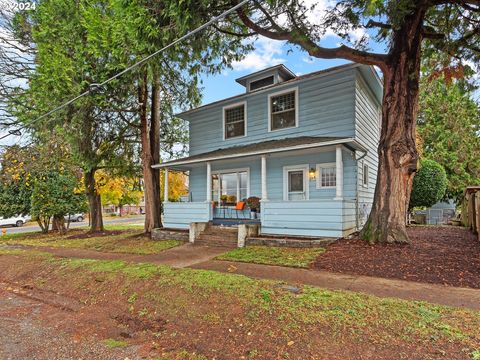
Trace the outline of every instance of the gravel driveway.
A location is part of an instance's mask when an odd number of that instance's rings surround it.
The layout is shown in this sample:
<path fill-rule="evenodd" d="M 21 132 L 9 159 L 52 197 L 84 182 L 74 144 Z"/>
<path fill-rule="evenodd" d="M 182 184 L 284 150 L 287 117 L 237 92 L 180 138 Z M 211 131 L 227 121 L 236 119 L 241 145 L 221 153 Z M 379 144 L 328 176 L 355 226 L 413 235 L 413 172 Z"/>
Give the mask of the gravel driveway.
<path fill-rule="evenodd" d="M 136 354 L 136 347 L 129 347 L 112 349 L 95 340 L 94 336 L 90 339 L 77 340 L 57 329 L 47 327 L 38 320 L 41 313 L 48 313 L 48 316 L 62 317 L 66 311 L 14 293 L 0 289 L 0 360 L 22 360 L 33 359 L 38 360 L 73 359 L 77 360 L 82 359 L 141 359 Z"/>

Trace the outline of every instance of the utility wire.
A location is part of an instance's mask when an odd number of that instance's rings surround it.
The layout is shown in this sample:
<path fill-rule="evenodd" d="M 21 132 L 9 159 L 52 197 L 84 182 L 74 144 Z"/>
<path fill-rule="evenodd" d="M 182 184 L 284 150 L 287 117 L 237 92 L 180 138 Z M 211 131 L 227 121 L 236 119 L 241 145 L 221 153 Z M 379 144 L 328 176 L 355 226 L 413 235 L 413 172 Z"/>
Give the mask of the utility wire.
<path fill-rule="evenodd" d="M 8 133 L 0 137 L 1 140 L 11 135 L 17 135 L 20 131 L 46 117 L 64 108 L 108 83 L 137 67 L 143 64 L 160 53 L 172 47 L 178 43 L 199 32 L 216 22 L 224 18 L 251 0 L 244 0 L 221 14 L 213 18 L 204 24 L 182 36 L 171 43 L 144 58 L 104 81 L 100 83 L 94 83 L 90 84 L 89 89 L 77 96 L 60 105 L 35 119 L 14 130 L 9 130 Z"/>

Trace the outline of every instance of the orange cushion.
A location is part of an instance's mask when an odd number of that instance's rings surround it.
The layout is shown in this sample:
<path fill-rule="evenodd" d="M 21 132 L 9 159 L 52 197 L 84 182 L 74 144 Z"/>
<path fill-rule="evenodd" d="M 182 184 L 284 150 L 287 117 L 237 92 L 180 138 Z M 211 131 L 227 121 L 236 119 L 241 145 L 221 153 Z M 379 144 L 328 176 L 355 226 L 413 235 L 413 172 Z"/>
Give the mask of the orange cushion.
<path fill-rule="evenodd" d="M 235 210 L 244 210 L 245 206 L 245 202 L 241 202 L 243 201 L 239 202 L 236 205 Z"/>

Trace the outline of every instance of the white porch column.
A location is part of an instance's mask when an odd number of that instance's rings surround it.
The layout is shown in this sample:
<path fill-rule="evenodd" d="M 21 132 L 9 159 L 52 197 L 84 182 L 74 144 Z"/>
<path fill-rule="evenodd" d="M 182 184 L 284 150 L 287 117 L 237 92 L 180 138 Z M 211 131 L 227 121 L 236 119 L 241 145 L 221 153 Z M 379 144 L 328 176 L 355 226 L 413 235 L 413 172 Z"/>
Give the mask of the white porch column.
<path fill-rule="evenodd" d="M 263 201 L 267 201 L 268 199 L 267 186 L 267 168 L 266 155 L 262 155 L 261 160 L 261 200 Z"/>
<path fill-rule="evenodd" d="M 343 198 L 343 170 L 342 149 L 342 145 L 337 145 L 336 148 L 336 195 L 335 200 L 342 200 Z"/>
<path fill-rule="evenodd" d="M 168 168 L 165 168 L 164 171 L 164 202 L 168 202 L 169 196 L 169 184 L 168 175 L 169 173 Z"/>
<path fill-rule="evenodd" d="M 211 163 L 209 162 L 207 162 L 207 171 L 206 192 L 206 201 L 211 203 L 212 201 L 212 186 L 211 167 Z"/>

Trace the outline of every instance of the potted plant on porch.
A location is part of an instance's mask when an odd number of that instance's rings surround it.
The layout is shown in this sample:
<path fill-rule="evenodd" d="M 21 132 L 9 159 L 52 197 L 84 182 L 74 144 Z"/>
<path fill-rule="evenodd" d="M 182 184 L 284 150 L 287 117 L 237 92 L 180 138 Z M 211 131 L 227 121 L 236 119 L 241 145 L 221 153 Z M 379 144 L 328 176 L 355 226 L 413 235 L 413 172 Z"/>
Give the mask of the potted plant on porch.
<path fill-rule="evenodd" d="M 247 205 L 250 209 L 252 218 L 255 219 L 257 218 L 257 212 L 261 211 L 260 210 L 260 198 L 255 196 L 252 196 L 247 199 Z"/>
<path fill-rule="evenodd" d="M 225 206 L 227 202 L 228 198 L 228 195 L 221 195 L 220 199 L 221 201 L 222 206 Z"/>

